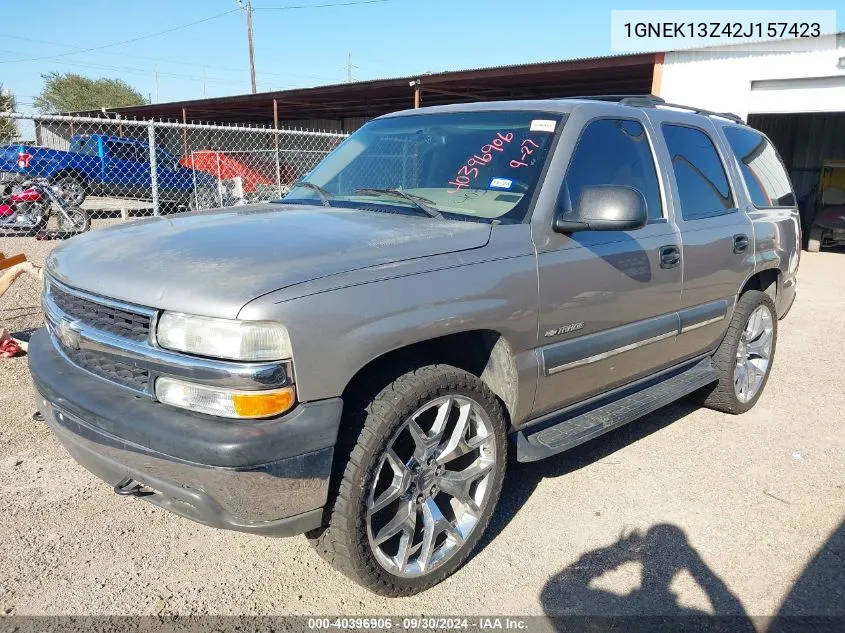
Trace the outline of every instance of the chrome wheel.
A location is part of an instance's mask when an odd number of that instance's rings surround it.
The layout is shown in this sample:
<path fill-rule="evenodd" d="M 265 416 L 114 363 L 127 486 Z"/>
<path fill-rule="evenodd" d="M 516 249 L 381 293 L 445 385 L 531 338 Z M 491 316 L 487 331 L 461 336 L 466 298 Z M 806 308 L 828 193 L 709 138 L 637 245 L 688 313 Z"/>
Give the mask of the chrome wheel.
<path fill-rule="evenodd" d="M 69 233 L 79 233 L 86 232 L 90 227 L 90 217 L 84 209 L 76 208 L 68 208 L 63 211 L 68 215 L 60 215 L 60 230 Z"/>
<path fill-rule="evenodd" d="M 490 499 L 492 472 L 498 458 L 493 427 L 486 413 L 478 403 L 466 396 L 451 395 L 434 399 L 416 410 L 391 438 L 376 470 L 366 504 L 366 524 L 369 543 L 378 563 L 393 575 L 410 578 L 427 574 L 451 558 L 474 531 Z"/>
<path fill-rule="evenodd" d="M 737 348 L 734 372 L 734 388 L 737 399 L 742 403 L 746 403 L 753 399 L 758 392 L 769 369 L 773 342 L 773 316 L 767 305 L 761 304 L 756 307 L 748 318 Z"/>
<path fill-rule="evenodd" d="M 86 196 L 85 187 L 79 181 L 72 177 L 66 177 L 58 182 L 61 189 L 61 196 L 72 206 L 78 206 L 85 200 Z"/>

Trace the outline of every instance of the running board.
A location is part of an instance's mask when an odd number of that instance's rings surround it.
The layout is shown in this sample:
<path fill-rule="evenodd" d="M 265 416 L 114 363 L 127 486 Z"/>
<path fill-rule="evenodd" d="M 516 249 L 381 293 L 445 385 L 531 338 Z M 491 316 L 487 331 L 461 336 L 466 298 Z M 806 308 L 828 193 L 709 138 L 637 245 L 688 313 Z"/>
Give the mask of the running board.
<path fill-rule="evenodd" d="M 685 369 L 659 381 L 610 401 L 601 403 L 585 411 L 583 406 L 574 411 L 570 409 L 552 417 L 548 423 L 535 425 L 517 432 L 517 460 L 521 462 L 536 461 L 567 450 L 630 422 L 667 405 L 719 379 L 719 375 L 709 356 Z"/>

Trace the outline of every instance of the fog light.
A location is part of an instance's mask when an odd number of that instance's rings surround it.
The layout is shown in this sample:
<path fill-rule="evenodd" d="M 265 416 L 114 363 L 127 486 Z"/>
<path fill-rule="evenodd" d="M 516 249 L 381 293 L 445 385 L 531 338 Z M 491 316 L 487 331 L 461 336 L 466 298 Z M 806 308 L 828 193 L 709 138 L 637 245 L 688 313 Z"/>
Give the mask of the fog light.
<path fill-rule="evenodd" d="M 291 386 L 274 390 L 250 391 L 236 391 L 191 383 L 169 378 L 163 377 L 156 380 L 155 393 L 158 400 L 164 404 L 221 417 L 236 418 L 260 418 L 278 415 L 290 409 L 295 401 L 295 388 Z"/>

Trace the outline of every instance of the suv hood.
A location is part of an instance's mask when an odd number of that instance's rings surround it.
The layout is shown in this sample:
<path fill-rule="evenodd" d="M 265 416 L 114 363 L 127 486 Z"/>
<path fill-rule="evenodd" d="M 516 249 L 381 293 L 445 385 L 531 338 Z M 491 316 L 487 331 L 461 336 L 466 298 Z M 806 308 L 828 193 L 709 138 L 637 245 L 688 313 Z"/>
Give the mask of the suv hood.
<path fill-rule="evenodd" d="M 265 204 L 256 206 L 149 219 L 79 235 L 51 253 L 47 263 L 48 272 L 67 285 L 134 304 L 233 319 L 243 305 L 261 295 L 293 285 L 357 269 L 390 264 L 411 259 L 483 247 L 489 240 L 491 226 L 484 224 L 378 212 L 295 205 Z"/>

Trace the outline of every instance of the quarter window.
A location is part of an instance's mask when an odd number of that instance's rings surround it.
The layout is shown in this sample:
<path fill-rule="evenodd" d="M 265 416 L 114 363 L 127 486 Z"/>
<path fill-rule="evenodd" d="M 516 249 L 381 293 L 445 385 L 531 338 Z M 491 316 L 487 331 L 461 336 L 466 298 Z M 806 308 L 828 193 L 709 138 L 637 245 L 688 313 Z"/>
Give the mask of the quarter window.
<path fill-rule="evenodd" d="M 736 157 L 753 204 L 757 207 L 795 207 L 796 201 L 788 176 L 776 151 L 768 139 L 754 131 L 740 128 L 727 127 L 723 129 L 730 146 Z"/>
<path fill-rule="evenodd" d="M 657 175 L 649 142 L 642 125 L 634 120 L 602 119 L 591 122 L 585 127 L 574 153 L 565 178 L 562 191 L 561 212 L 566 213 L 574 210 L 585 186 L 616 185 L 631 187 L 641 192 L 646 200 L 649 219 L 663 218 Z"/>
<path fill-rule="evenodd" d="M 733 198 L 724 167 L 712 141 L 706 133 L 697 129 L 678 125 L 664 124 L 662 128 L 670 156 L 679 194 L 682 216 L 684 220 L 692 220 L 722 214 L 735 208 Z"/>

